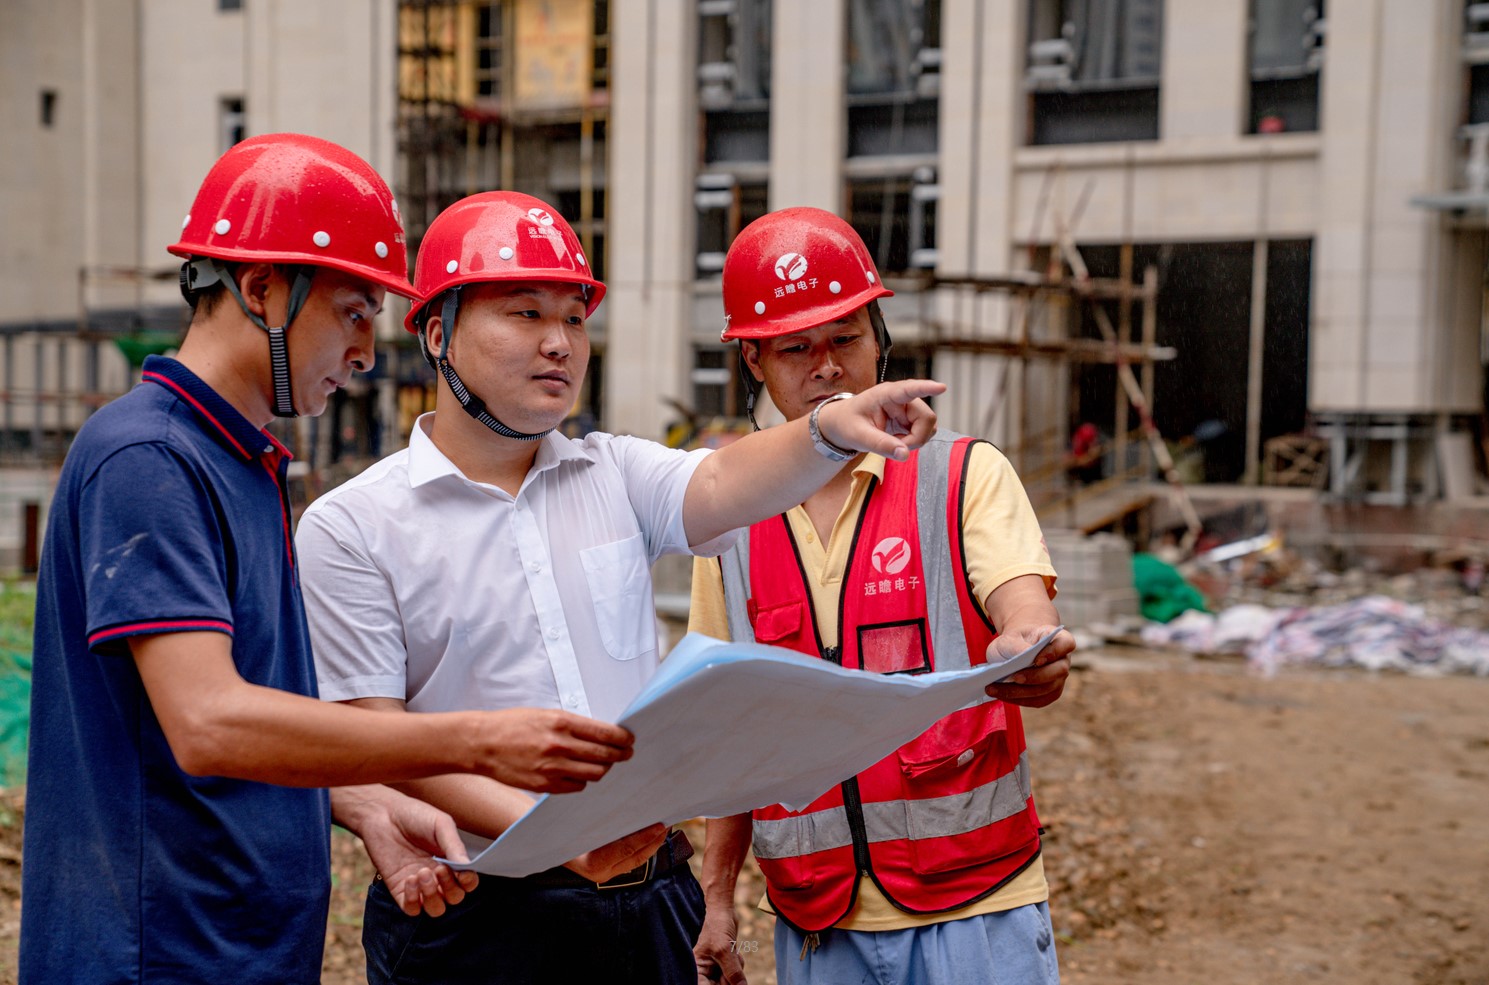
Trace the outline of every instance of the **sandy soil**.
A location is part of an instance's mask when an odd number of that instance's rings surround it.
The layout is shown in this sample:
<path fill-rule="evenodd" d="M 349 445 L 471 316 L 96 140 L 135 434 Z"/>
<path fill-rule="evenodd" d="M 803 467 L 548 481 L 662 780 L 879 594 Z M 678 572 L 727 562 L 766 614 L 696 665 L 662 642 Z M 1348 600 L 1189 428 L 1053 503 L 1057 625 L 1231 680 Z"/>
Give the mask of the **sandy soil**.
<path fill-rule="evenodd" d="M 1254 677 L 1240 664 L 1116 647 L 1084 655 L 1063 700 L 1028 717 L 1036 796 L 1047 829 L 1046 858 L 1064 982 L 1162 985 L 1349 982 L 1353 985 L 1484 985 L 1489 982 L 1489 679 L 1412 679 L 1342 671 L 1289 673 L 1272 679 Z M 366 865 L 353 837 L 337 834 L 336 887 L 325 965 L 327 985 L 363 983 L 359 931 Z M 19 801 L 13 796 L 0 807 L 0 982 L 14 981 L 18 905 Z M 769 923 L 748 905 L 758 891 L 758 874 L 748 871 L 740 892 L 743 940 L 759 940 L 760 955 L 747 964 L 752 984 L 774 983 Z"/>

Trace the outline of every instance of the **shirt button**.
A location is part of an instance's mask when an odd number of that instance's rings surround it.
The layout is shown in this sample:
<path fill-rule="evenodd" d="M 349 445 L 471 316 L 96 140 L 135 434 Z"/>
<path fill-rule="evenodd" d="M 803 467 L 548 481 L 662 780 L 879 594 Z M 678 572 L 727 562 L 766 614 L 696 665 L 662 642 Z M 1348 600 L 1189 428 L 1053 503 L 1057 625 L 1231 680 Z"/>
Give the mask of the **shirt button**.
<path fill-rule="evenodd" d="M 540 562 L 534 561 L 529 564 L 530 569 L 534 572 L 539 572 L 542 570 L 542 566 Z"/>
<path fill-rule="evenodd" d="M 966 749 L 957 757 L 956 766 L 965 766 L 972 761 L 975 752 L 971 749 Z"/>
<path fill-rule="evenodd" d="M 272 454 L 274 450 L 273 445 L 266 445 L 263 450 L 263 454 Z"/>
<path fill-rule="evenodd" d="M 565 705 L 571 709 L 577 708 L 579 702 L 577 696 L 570 695 L 565 700 Z"/>
<path fill-rule="evenodd" d="M 555 640 L 559 638 L 561 632 L 556 628 L 550 628 L 547 632 L 548 637 Z"/>

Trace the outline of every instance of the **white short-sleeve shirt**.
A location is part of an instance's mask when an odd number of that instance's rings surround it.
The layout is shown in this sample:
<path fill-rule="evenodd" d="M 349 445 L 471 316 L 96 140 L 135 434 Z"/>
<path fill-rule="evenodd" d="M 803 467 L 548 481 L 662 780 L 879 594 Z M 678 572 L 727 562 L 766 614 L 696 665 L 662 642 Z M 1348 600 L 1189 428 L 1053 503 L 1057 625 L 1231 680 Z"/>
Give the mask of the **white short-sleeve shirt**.
<path fill-rule="evenodd" d="M 515 497 L 495 486 L 470 480 L 428 438 L 429 413 L 413 429 L 409 446 L 316 500 L 303 514 L 296 537 L 321 697 L 329 701 L 381 696 L 402 699 L 410 711 L 491 710 L 522 706 L 561 708 L 613 722 L 656 669 L 659 661 L 650 566 L 663 553 L 717 554 L 731 546 L 733 533 L 690 551 L 683 523 L 684 491 L 706 451 L 682 452 L 639 438 L 596 433 L 577 441 L 553 433 L 541 440 L 534 464 Z"/>

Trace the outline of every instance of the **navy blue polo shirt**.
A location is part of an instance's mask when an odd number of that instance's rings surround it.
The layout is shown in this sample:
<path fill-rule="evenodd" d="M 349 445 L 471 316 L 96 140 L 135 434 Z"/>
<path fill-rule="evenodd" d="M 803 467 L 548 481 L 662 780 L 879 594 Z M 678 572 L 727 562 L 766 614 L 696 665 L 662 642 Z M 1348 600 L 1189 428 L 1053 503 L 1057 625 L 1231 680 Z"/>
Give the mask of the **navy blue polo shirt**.
<path fill-rule="evenodd" d="M 66 457 L 50 513 L 38 580 L 27 804 L 24 832 L 20 977 L 27 983 L 318 983 L 329 894 L 329 805 L 326 792 L 216 777 L 193 778 L 179 770 L 144 691 L 128 646 L 130 636 L 204 630 L 228 635 L 238 673 L 252 683 L 312 696 L 317 692 L 310 643 L 295 568 L 285 476 L 288 452 L 174 359 L 148 358 L 141 384 L 88 419 Z"/>

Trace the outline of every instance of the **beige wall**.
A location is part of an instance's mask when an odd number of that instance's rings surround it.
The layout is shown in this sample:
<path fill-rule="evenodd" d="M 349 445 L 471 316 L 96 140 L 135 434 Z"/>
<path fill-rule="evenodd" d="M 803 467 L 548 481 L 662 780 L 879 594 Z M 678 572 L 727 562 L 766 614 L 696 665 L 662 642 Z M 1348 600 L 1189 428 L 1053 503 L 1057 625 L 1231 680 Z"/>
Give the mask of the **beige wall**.
<path fill-rule="evenodd" d="M 220 12 L 211 0 L 60 0 L 0 3 L 0 119 L 13 137 L 0 159 L 0 202 L 9 227 L 28 231 L 0 246 L 0 290 L 7 304 L 0 322 L 78 316 L 78 267 L 85 265 L 173 267 L 165 246 L 175 241 L 197 186 L 222 150 L 219 121 L 223 97 L 245 98 L 249 134 L 289 129 L 324 136 L 366 156 L 387 176 L 394 164 L 393 0 L 316 0 L 252 0 L 240 11 Z M 172 305 L 180 299 L 170 282 L 140 286 L 115 281 L 90 288 L 89 304 L 102 307 L 150 302 Z M 59 90 L 57 125 L 48 131 L 38 124 L 38 91 L 45 86 Z"/>

